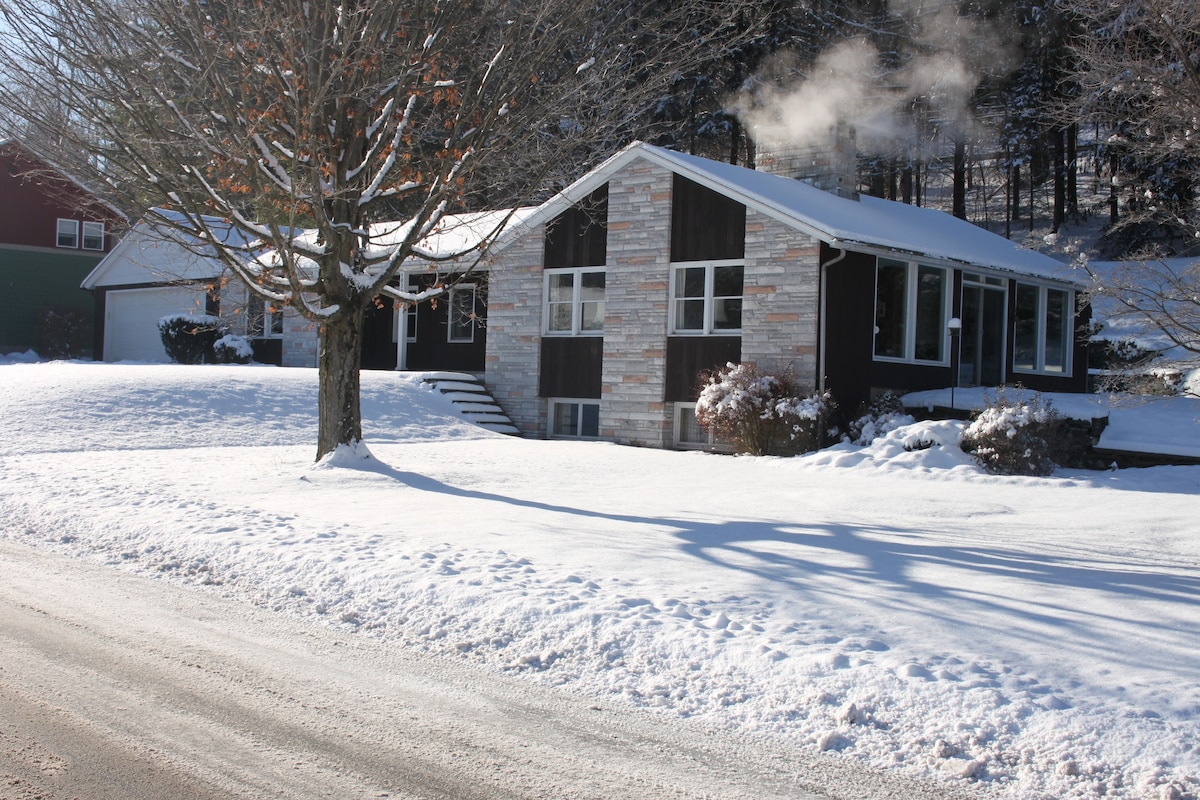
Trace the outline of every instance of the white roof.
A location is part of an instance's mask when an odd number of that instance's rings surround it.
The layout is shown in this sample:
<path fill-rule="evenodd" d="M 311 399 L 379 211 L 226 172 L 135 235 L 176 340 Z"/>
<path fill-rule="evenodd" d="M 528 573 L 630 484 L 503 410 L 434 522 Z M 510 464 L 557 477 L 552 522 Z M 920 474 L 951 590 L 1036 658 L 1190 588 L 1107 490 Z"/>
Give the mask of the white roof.
<path fill-rule="evenodd" d="M 543 219 L 561 212 L 562 207 L 578 202 L 633 159 L 644 158 L 840 248 L 872 252 L 884 251 L 980 268 L 986 268 L 1079 284 L 1069 265 L 1023 247 L 972 224 L 936 210 L 865 196 L 855 199 L 842 198 L 798 180 L 681 153 L 639 142 L 632 144 L 546 203 Z"/>
<path fill-rule="evenodd" d="M 81 288 L 88 290 L 105 287 L 210 281 L 223 275 L 224 267 L 202 240 L 152 220 L 154 215 L 182 221 L 184 216 L 156 208 L 148 217 L 139 221 L 96 266 L 83 280 Z M 224 236 L 226 241 L 244 243 L 247 239 L 227 223 L 216 218 L 206 218 L 206 223 L 213 232 Z"/>

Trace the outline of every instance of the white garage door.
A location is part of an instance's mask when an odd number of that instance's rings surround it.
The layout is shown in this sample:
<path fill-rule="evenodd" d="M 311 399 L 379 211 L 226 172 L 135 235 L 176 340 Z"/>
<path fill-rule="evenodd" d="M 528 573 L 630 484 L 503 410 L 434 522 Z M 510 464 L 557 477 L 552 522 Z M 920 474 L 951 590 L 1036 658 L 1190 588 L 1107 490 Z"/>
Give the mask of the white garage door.
<path fill-rule="evenodd" d="M 205 306 L 204 286 L 176 286 L 108 291 L 105 302 L 104 355 L 105 361 L 124 361 L 165 362 L 169 361 L 161 341 L 158 325 L 159 318 L 171 313 L 203 313 Z"/>

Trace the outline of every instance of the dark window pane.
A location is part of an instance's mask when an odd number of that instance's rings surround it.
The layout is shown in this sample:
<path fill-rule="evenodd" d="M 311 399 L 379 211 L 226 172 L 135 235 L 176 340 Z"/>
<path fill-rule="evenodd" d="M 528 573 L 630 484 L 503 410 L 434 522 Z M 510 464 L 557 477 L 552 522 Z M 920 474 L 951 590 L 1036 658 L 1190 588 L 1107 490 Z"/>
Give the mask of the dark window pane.
<path fill-rule="evenodd" d="M 714 297 L 740 297 L 743 292 L 743 276 L 744 268 L 740 266 L 714 267 Z"/>
<path fill-rule="evenodd" d="M 946 331 L 944 315 L 945 311 L 946 283 L 945 271 L 921 265 L 918 269 L 918 279 L 915 330 L 915 356 L 916 360 L 942 361 Z"/>
<path fill-rule="evenodd" d="M 579 435 L 583 437 L 599 437 L 599 404 L 594 404 L 586 403 L 581 405 L 581 409 Z"/>
<path fill-rule="evenodd" d="M 877 268 L 876 304 L 875 325 L 875 355 L 884 357 L 901 358 L 906 356 L 907 318 L 907 264 L 880 259 Z"/>
<path fill-rule="evenodd" d="M 1037 349 L 1039 310 L 1039 287 L 1031 285 L 1018 284 L 1016 289 L 1014 327 L 1014 344 L 1013 365 L 1015 369 L 1033 370 L 1037 368 Z"/>
<path fill-rule="evenodd" d="M 1051 372 L 1065 372 L 1068 358 L 1068 350 L 1071 339 L 1070 334 L 1070 326 L 1071 316 L 1068 303 L 1069 295 L 1065 290 L 1047 290 L 1046 333 L 1044 369 Z"/>
<path fill-rule="evenodd" d="M 705 293 L 705 269 L 700 267 L 678 269 L 677 276 L 676 297 L 703 297 Z"/>
<path fill-rule="evenodd" d="M 704 300 L 677 300 L 676 305 L 676 330 L 699 331 L 704 329 Z"/>
<path fill-rule="evenodd" d="M 742 298 L 727 298 L 714 300 L 714 312 L 713 329 L 718 330 L 736 330 L 741 328 L 742 322 Z"/>

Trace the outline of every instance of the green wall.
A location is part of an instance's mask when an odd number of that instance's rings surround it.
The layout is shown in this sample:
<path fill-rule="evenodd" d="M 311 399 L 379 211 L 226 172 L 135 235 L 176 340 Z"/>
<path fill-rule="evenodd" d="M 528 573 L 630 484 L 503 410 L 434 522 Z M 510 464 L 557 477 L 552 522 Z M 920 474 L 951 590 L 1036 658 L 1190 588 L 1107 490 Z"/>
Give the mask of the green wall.
<path fill-rule="evenodd" d="M 89 321 L 86 337 L 86 353 L 91 354 L 94 308 L 93 294 L 78 287 L 104 254 L 88 255 L 0 248 L 0 354 L 38 349 L 37 316 L 42 309 L 53 306 L 77 309 L 86 313 Z"/>

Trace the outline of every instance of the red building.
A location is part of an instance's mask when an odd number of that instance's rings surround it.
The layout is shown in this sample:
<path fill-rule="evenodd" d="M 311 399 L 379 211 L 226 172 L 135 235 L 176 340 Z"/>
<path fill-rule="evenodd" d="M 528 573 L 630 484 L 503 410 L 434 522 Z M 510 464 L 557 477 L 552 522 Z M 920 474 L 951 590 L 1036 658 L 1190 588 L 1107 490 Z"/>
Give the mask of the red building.
<path fill-rule="evenodd" d="M 64 173 L 50 165 L 16 140 L 0 140 L 0 354 L 33 350 L 51 356 L 57 345 L 46 338 L 57 334 L 60 349 L 63 330 L 70 325 L 79 331 L 72 335 L 71 349 L 79 356 L 92 352 L 94 299 L 79 284 L 117 240 L 115 233 L 125 226 L 125 218 Z"/>

